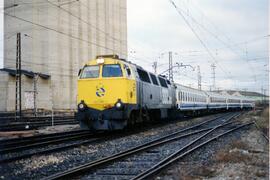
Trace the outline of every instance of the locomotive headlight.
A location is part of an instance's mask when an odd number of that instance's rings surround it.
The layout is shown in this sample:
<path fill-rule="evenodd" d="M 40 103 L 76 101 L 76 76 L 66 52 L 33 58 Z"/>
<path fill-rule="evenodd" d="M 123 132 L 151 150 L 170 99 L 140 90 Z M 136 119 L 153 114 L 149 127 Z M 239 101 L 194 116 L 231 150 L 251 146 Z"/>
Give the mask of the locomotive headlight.
<path fill-rule="evenodd" d="M 123 105 L 119 102 L 116 103 L 116 108 L 120 109 L 122 106 Z"/>
<path fill-rule="evenodd" d="M 104 60 L 105 61 L 103 58 L 99 58 L 95 61 L 97 61 L 97 64 L 104 64 Z"/>
<path fill-rule="evenodd" d="M 123 105 L 124 106 L 120 99 L 118 99 L 118 100 L 115 104 L 116 109 L 119 110 L 123 109 Z"/>
<path fill-rule="evenodd" d="M 85 101 L 81 101 L 78 105 L 78 109 L 81 111 L 84 111 L 86 107 L 85 103 L 83 102 Z"/>
<path fill-rule="evenodd" d="M 79 109 L 83 109 L 85 107 L 84 104 L 80 103 L 79 105 Z"/>

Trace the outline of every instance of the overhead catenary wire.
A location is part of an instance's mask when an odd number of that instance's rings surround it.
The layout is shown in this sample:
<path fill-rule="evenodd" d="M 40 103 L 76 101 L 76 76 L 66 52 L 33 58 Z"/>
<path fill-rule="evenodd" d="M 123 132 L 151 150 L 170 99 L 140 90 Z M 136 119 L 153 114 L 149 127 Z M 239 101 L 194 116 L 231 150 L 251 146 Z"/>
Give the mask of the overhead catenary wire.
<path fill-rule="evenodd" d="M 20 5 L 37 4 L 50 4 L 55 7 L 61 9 L 63 11 L 64 11 L 73 17 L 78 19 L 80 21 L 87 24 L 88 25 L 100 32 L 104 34 L 106 38 L 107 37 L 111 38 L 114 41 L 118 41 L 122 44 L 123 43 L 121 39 L 118 39 L 114 37 L 109 35 L 110 34 L 105 31 L 99 28 L 85 20 L 78 16 L 77 16 L 71 12 L 60 6 L 70 4 L 77 2 L 84 4 L 81 1 L 77 0 L 72 1 L 68 2 L 62 3 L 58 1 L 56 2 L 60 3 L 58 5 L 53 2 L 49 0 L 43 0 L 46 2 L 38 2 L 24 3 L 20 3 L 16 4 L 16 6 Z"/>
<path fill-rule="evenodd" d="M 190 24 L 182 13 L 174 2 L 173 0 L 169 0 L 170 4 L 171 3 L 178 13 L 183 19 L 188 26 L 199 41 L 206 50 L 210 57 L 212 58 L 213 62 L 215 62 L 218 66 L 221 69 L 228 79 L 232 79 L 229 74 L 229 73 L 225 71 L 223 67 L 219 65 L 218 61 L 216 59 L 207 46 L 200 37 Z"/>
<path fill-rule="evenodd" d="M 18 17 L 17 16 L 6 13 L 5 14 L 11 17 L 19 19 L 19 20 L 27 22 L 41 27 L 49 30 L 54 31 L 63 35 L 65 35 L 71 38 L 77 39 L 78 40 L 83 41 L 87 43 L 95 45 L 104 49 L 109 50 L 114 52 L 114 49 L 109 48 L 90 41 L 86 40 L 83 39 L 69 34 L 64 32 L 62 32 L 58 30 L 42 25 L 28 20 Z M 55 4 L 47 0 L 45 0 L 49 3 L 53 5 L 58 8 L 60 8 L 65 11 L 65 12 L 70 13 L 69 11 L 63 8 L 59 7 Z M 144 58 L 143 59 L 145 61 L 149 61 Z M 72 15 L 76 17 L 75 15 L 71 13 Z M 127 56 L 126 52 L 124 55 L 126 55 Z M 141 56 L 139 59 L 142 59 Z M 103 32 L 104 34 L 104 31 L 100 31 Z M 99 29 L 98 29 L 96 30 L 101 30 Z M 77 18 L 79 18 L 78 16 Z M 80 20 L 82 20 L 81 18 Z M 135 58 L 137 59 L 139 58 Z"/>
<path fill-rule="evenodd" d="M 46 0 L 48 3 L 57 8 L 58 8 L 67 13 L 73 17 L 86 24 L 92 27 L 98 31 L 105 34 L 105 36 L 106 36 L 114 40 L 115 41 L 119 41 L 121 44 L 122 42 L 121 40 L 111 36 L 105 31 L 95 26 L 87 21 L 86 21 L 80 17 L 78 16 L 77 16 L 71 12 L 60 6 L 51 2 L 50 0 Z M 76 2 L 81 2 L 79 1 L 78 1 Z"/>
<path fill-rule="evenodd" d="M 178 7 L 179 10 L 186 14 L 187 18 L 188 17 L 195 23 L 200 27 L 207 32 L 213 37 L 219 41 L 223 44 L 224 44 L 226 48 L 227 48 L 240 57 L 240 58 L 248 63 L 249 67 L 252 71 L 253 75 L 253 77 L 255 80 L 256 82 L 256 77 L 254 68 L 253 67 L 248 60 L 248 58 L 243 57 L 239 54 L 238 53 L 235 49 L 233 49 L 231 45 L 228 44 L 223 40 L 216 34 L 211 31 L 202 24 L 197 21 L 194 17 L 192 17 L 190 13 L 183 10 L 182 10 Z M 265 35 L 267 36 L 262 36 L 258 38 L 255 39 L 259 39 L 269 37 L 269 35 Z M 230 38 L 223 33 L 226 38 L 230 41 L 231 41 Z M 233 45 L 238 47 L 240 46 L 237 45 Z M 210 23 L 214 25 L 212 22 Z M 254 40 L 253 38 L 252 42 Z M 202 14 L 205 16 L 203 13 Z M 217 30 L 216 26 L 215 27 Z M 243 52 L 243 49 L 242 50 Z"/>
<path fill-rule="evenodd" d="M 109 48 L 104 46 L 88 40 L 83 39 L 79 37 L 74 36 L 64 32 L 58 30 L 50 27 L 48 27 L 44 25 L 30 21 L 31 20 L 24 19 L 20 17 L 13 15 L 12 15 L 8 13 L 3 13 L 8 16 L 19 20 L 22 21 L 29 23 L 33 25 L 35 25 L 51 31 L 53 31 L 57 33 L 61 34 L 70 38 L 78 40 L 89 44 L 94 45 L 101 48 L 106 49 L 104 50 L 109 50 L 113 52 L 114 50 L 115 49 Z M 123 55 L 127 55 L 126 53 Z"/>

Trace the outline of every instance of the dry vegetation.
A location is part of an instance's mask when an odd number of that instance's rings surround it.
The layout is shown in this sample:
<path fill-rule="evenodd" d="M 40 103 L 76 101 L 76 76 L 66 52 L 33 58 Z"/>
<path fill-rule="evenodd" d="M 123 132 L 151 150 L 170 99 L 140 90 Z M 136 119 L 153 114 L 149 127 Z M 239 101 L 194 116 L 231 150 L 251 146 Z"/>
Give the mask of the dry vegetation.
<path fill-rule="evenodd" d="M 267 108 L 261 113 L 261 117 L 257 122 L 258 126 L 262 129 L 263 133 L 265 133 L 269 138 L 269 108 Z"/>
<path fill-rule="evenodd" d="M 226 179 L 269 179 L 269 144 L 266 140 L 261 134 L 262 130 L 267 136 L 269 129 L 269 110 L 268 108 L 262 111 L 251 111 L 246 114 L 241 118 L 240 122 L 244 123 L 249 122 L 255 121 L 261 129 L 254 128 L 256 127 L 254 126 L 243 134 L 241 138 L 228 144 L 225 148 L 220 150 L 214 155 L 212 160 L 206 165 L 183 164 L 178 167 L 182 171 L 178 170 L 177 172 L 180 177 L 172 179 L 182 179 L 186 180 L 197 179 L 209 179 L 213 180 Z M 176 176 L 172 175 L 174 177 Z"/>

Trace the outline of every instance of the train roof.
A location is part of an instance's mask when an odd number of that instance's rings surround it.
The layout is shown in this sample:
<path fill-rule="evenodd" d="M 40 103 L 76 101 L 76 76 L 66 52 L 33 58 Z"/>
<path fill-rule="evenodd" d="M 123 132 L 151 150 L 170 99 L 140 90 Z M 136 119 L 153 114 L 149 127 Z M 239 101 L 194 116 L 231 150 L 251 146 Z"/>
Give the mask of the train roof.
<path fill-rule="evenodd" d="M 126 63 L 128 63 L 135 66 L 137 68 L 152 74 L 157 75 L 155 76 L 163 78 L 168 81 L 169 81 L 167 77 L 163 75 L 159 74 L 156 74 L 147 70 L 146 70 L 142 67 L 136 64 L 131 62 L 132 61 L 128 61 L 125 59 L 121 58 L 116 54 L 111 54 L 109 55 L 100 55 L 96 56 L 96 59 L 103 58 L 113 59 L 125 62 Z M 171 84 L 174 84 L 171 82 L 170 80 Z M 92 61 L 94 60 L 89 60 Z"/>
<path fill-rule="evenodd" d="M 197 89 L 186 86 L 180 84 L 174 83 L 177 88 L 180 89 L 189 91 L 194 93 L 206 95 L 205 93 L 206 92 L 198 89 Z"/>

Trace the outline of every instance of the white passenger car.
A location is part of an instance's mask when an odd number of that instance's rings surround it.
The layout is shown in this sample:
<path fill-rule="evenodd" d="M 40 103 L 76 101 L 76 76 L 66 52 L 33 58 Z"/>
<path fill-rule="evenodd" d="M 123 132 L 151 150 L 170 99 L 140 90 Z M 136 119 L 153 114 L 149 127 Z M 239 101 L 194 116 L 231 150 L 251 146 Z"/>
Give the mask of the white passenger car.
<path fill-rule="evenodd" d="M 186 111 L 207 110 L 207 96 L 205 92 L 203 91 L 202 91 L 188 87 L 182 85 L 176 84 L 176 105 L 178 109 L 182 111 Z"/>

